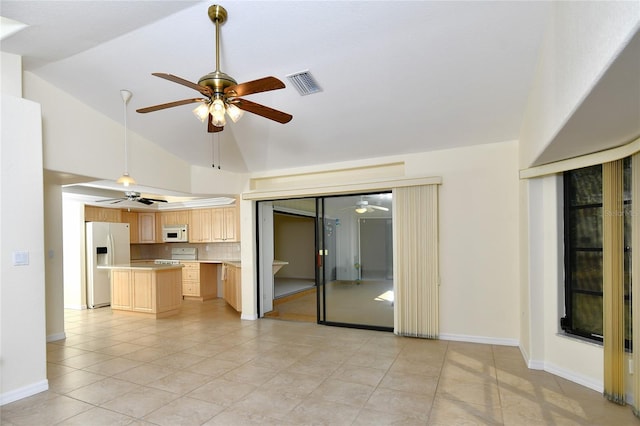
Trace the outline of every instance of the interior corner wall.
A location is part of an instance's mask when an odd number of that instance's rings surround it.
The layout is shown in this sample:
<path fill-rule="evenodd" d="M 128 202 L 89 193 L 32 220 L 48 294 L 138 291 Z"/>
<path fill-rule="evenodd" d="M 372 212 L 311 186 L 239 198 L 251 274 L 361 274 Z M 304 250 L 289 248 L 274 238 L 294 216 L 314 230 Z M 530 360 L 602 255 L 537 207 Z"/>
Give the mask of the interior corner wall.
<path fill-rule="evenodd" d="M 45 267 L 46 311 L 46 329 L 47 341 L 53 341 L 65 339 L 64 324 L 64 295 L 63 284 L 64 280 L 63 269 L 63 232 L 62 209 L 62 186 L 44 180 L 44 219 Z"/>
<path fill-rule="evenodd" d="M 529 285 L 529 275 L 530 271 L 529 264 L 529 255 L 530 251 L 529 242 L 529 236 L 530 218 L 529 211 L 531 192 L 528 180 L 521 180 L 519 183 L 520 190 L 519 203 L 519 261 L 520 267 L 519 282 L 520 304 L 519 302 L 520 316 L 520 349 L 527 363 L 531 358 L 533 349 L 531 332 L 530 334 L 531 321 Z"/>
<path fill-rule="evenodd" d="M 549 27 L 546 32 L 535 76 L 532 85 L 519 138 L 521 143 L 520 164 L 522 168 L 530 167 L 567 121 L 586 97 L 640 25 L 640 5 L 633 1 L 579 1 L 577 2 L 553 2 L 552 13 Z"/>
<path fill-rule="evenodd" d="M 566 336 L 560 330 L 559 321 L 564 309 L 564 302 L 562 296 L 563 279 L 562 220 L 562 179 L 558 174 L 530 180 L 529 272 L 529 279 L 531 344 L 532 348 L 529 366 L 547 371 L 600 392 L 603 390 L 603 346 Z"/>
<path fill-rule="evenodd" d="M 1 104 L 0 189 L 0 312 L 0 405 L 29 396 L 47 389 L 46 362 L 45 273 L 44 248 L 43 187 L 41 109 L 37 103 L 2 93 Z"/>
<path fill-rule="evenodd" d="M 18 97 L 22 97 L 22 59 L 20 56 L 2 52 L 0 52 L 0 90 L 3 94 Z"/>
<path fill-rule="evenodd" d="M 64 281 L 63 285 L 64 301 L 64 308 L 81 310 L 87 308 L 85 255 L 84 250 L 85 246 L 84 241 L 85 235 L 84 226 L 84 203 L 63 194 L 63 213 L 62 217 L 63 221 L 63 248 L 64 252 L 63 261 L 63 269 Z"/>

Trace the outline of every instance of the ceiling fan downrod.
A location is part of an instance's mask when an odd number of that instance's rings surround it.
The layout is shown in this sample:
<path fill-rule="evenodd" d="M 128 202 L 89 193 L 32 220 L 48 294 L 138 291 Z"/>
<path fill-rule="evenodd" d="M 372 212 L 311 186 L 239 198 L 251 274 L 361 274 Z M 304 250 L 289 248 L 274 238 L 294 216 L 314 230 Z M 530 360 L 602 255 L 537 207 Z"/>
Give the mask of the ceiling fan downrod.
<path fill-rule="evenodd" d="M 215 45 L 216 51 L 216 66 L 215 71 L 200 78 L 197 84 L 209 87 L 212 89 L 213 93 L 212 99 L 219 98 L 223 96 L 225 88 L 237 85 L 236 80 L 220 70 L 220 27 L 227 19 L 228 15 L 226 9 L 218 5 L 213 5 L 208 8 L 208 15 L 211 21 L 214 23 L 216 31 L 216 41 Z"/>

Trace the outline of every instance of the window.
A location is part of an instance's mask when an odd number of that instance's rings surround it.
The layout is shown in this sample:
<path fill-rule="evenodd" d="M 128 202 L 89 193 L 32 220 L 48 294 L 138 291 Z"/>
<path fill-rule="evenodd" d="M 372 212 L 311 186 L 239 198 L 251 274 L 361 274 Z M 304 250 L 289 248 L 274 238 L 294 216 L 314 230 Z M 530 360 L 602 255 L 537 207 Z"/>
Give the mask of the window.
<path fill-rule="evenodd" d="M 623 165 L 623 192 L 624 208 L 622 212 L 603 212 L 603 192 L 608 190 L 603 187 L 602 166 L 598 165 L 564 172 L 564 208 L 565 286 L 565 316 L 560 321 L 562 329 L 569 333 L 596 341 L 602 342 L 603 326 L 603 216 L 612 214 L 624 216 L 624 247 L 620 248 L 624 253 L 625 335 L 625 344 L 628 350 L 631 345 L 631 177 L 631 158 L 625 158 Z"/>

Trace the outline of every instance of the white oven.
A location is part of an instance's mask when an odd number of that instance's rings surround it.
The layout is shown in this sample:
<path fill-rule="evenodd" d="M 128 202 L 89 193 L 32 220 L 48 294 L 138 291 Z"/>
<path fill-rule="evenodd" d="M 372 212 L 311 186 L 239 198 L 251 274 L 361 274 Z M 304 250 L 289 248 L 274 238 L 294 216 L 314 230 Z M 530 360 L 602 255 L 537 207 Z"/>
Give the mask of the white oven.
<path fill-rule="evenodd" d="M 188 235 L 187 231 L 188 227 L 185 223 L 180 225 L 166 225 L 162 227 L 162 242 L 188 242 Z"/>

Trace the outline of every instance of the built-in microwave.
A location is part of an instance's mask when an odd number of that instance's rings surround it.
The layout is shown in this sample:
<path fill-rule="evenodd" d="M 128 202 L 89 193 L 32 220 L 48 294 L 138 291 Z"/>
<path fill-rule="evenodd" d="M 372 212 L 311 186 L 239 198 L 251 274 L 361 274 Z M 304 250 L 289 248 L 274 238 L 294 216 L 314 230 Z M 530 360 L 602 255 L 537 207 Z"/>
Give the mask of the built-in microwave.
<path fill-rule="evenodd" d="M 185 223 L 180 225 L 167 225 L 163 226 L 162 231 L 162 238 L 163 242 L 188 242 L 188 235 L 187 231 L 188 227 Z"/>

